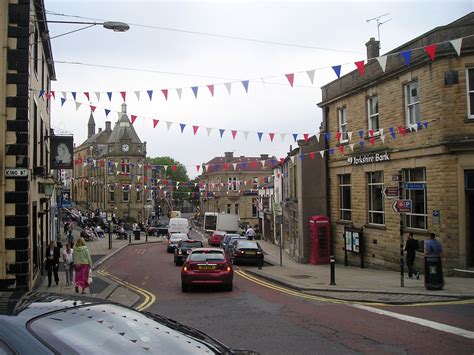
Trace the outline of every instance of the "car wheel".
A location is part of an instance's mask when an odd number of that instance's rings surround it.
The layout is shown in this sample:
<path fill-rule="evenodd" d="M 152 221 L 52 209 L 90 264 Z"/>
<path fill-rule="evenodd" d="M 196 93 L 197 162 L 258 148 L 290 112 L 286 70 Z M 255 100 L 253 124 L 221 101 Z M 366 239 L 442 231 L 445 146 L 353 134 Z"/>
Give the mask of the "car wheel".
<path fill-rule="evenodd" d="M 182 292 L 185 293 L 189 291 L 190 291 L 190 286 L 186 285 L 182 283 Z"/>

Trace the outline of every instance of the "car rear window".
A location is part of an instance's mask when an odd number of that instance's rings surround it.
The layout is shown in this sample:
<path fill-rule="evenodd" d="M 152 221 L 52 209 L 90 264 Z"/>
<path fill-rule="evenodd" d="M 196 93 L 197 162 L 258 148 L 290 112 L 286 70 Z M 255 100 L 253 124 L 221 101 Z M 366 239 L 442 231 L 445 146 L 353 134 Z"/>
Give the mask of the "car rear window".
<path fill-rule="evenodd" d="M 183 234 L 173 234 L 172 236 L 171 234 L 170 240 L 173 241 L 180 241 L 178 240 L 188 239 L 187 235 Z"/>
<path fill-rule="evenodd" d="M 259 248 L 256 242 L 248 241 L 239 241 L 237 245 L 237 248 L 248 248 L 257 249 Z"/>
<path fill-rule="evenodd" d="M 182 247 L 202 247 L 203 245 L 201 241 L 182 241 L 181 244 Z"/>
<path fill-rule="evenodd" d="M 212 251 L 194 252 L 190 255 L 189 260 L 192 261 L 224 261 L 225 259 L 223 252 L 219 251 L 215 250 L 217 251 Z"/>

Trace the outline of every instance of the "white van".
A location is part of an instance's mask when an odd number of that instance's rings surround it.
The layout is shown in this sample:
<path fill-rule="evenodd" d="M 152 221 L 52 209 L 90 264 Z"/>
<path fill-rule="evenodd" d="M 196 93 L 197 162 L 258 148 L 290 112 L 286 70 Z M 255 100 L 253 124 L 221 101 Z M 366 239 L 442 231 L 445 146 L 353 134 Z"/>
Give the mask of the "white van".
<path fill-rule="evenodd" d="M 188 234 L 189 230 L 189 223 L 188 219 L 184 218 L 170 218 L 169 223 L 168 232 L 168 236 L 169 236 L 174 233 L 183 233 Z"/>

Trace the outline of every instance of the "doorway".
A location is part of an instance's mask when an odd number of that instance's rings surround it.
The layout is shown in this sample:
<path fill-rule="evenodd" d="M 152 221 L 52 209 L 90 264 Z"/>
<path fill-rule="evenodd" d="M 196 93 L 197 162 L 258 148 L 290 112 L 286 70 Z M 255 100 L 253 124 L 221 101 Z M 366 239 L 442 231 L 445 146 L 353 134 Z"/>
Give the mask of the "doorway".
<path fill-rule="evenodd" d="M 466 193 L 466 198 L 467 206 L 466 210 L 467 216 L 466 215 L 467 229 L 466 227 L 467 233 L 467 239 L 466 243 L 467 253 L 466 257 L 467 261 L 467 267 L 471 268 L 474 267 L 474 192 L 468 191 Z"/>

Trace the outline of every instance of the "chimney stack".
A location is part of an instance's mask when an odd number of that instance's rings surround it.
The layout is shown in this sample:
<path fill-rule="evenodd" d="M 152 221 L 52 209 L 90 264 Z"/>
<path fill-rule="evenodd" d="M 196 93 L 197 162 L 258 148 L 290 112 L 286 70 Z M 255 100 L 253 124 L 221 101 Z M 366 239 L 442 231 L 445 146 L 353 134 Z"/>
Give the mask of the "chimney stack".
<path fill-rule="evenodd" d="M 105 124 L 105 131 L 110 132 L 111 130 L 111 121 L 106 121 Z"/>
<path fill-rule="evenodd" d="M 365 44 L 367 48 L 367 60 L 378 57 L 381 54 L 379 53 L 380 47 L 380 42 L 375 40 L 374 36 L 373 38 L 372 36 L 369 41 Z"/>
<path fill-rule="evenodd" d="M 225 155 L 225 160 L 226 162 L 230 162 L 233 157 L 233 152 L 226 152 L 224 153 Z"/>

